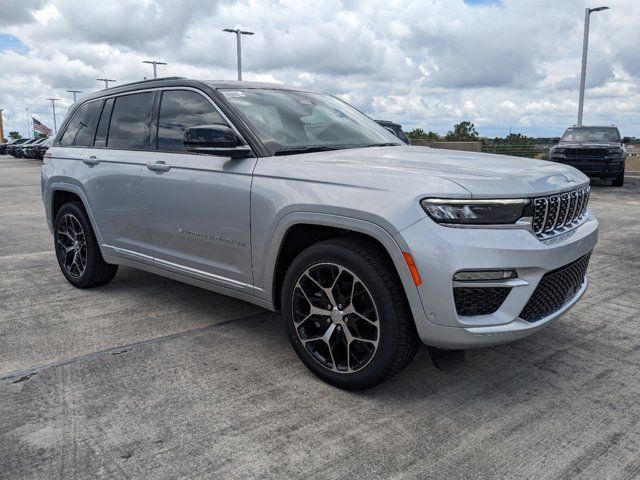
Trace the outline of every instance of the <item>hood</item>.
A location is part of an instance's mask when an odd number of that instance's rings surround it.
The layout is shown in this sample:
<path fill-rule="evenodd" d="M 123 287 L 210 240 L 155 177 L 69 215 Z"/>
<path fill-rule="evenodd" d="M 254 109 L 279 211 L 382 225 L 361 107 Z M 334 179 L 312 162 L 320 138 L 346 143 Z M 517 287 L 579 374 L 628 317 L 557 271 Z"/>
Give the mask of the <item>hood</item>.
<path fill-rule="evenodd" d="M 467 190 L 472 197 L 483 197 L 504 198 L 522 196 L 539 196 L 588 184 L 589 178 L 572 167 L 558 163 L 526 158 L 414 146 L 391 146 L 340 150 L 296 155 L 289 157 L 290 161 L 297 164 L 323 166 L 314 170 L 320 175 L 334 179 L 338 177 L 350 179 L 354 182 L 371 182 L 372 178 L 380 178 L 386 188 L 406 188 L 423 185 L 426 195 L 430 185 L 440 179 L 446 179 Z"/>
<path fill-rule="evenodd" d="M 586 142 L 561 142 L 555 147 L 564 148 L 605 148 L 620 147 L 623 145 L 619 142 Z"/>

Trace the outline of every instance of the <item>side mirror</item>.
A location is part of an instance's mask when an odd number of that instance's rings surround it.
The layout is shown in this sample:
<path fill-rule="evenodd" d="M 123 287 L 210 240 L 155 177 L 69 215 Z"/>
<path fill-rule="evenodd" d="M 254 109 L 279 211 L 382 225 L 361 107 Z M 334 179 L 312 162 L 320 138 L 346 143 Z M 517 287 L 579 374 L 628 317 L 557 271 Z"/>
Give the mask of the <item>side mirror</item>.
<path fill-rule="evenodd" d="M 247 146 L 242 144 L 236 134 L 229 126 L 221 124 L 196 126 L 188 128 L 183 137 L 183 143 L 187 151 L 194 153 L 206 154 L 236 158 L 241 158 L 253 156 L 251 149 Z"/>
<path fill-rule="evenodd" d="M 623 144 L 627 144 L 632 143 L 632 138 L 630 137 L 623 137 L 622 142 Z"/>

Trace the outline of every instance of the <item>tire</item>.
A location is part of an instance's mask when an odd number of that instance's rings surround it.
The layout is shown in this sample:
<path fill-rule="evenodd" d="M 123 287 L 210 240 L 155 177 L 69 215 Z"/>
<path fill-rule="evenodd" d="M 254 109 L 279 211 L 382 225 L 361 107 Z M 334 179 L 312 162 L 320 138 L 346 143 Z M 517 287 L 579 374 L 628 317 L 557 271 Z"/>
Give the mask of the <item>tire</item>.
<path fill-rule="evenodd" d="M 69 283 L 78 288 L 90 288 L 106 284 L 113 279 L 117 272 L 119 266 L 106 263 L 102 256 L 92 228 L 84 208 L 80 202 L 70 202 L 63 205 L 57 213 L 54 223 L 54 246 L 58 263 L 63 274 Z"/>
<path fill-rule="evenodd" d="M 625 166 L 623 165 L 622 169 L 618 176 L 612 181 L 612 186 L 620 187 L 624 185 Z"/>
<path fill-rule="evenodd" d="M 394 375 L 408 365 L 417 352 L 420 342 L 394 266 L 375 243 L 357 236 L 323 241 L 308 247 L 294 259 L 285 275 L 281 301 L 286 330 L 293 348 L 306 367 L 319 378 L 337 387 L 348 390 L 359 390 L 373 387 Z"/>

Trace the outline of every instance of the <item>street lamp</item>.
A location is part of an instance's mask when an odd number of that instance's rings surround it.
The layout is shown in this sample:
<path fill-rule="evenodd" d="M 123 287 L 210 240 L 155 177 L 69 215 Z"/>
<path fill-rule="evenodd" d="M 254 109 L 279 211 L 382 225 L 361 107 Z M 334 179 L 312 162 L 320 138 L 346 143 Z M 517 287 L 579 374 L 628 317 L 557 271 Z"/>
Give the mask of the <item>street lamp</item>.
<path fill-rule="evenodd" d="M 29 109 L 27 108 L 25 108 L 26 121 L 27 129 L 27 138 L 31 139 L 31 127 L 29 117 Z"/>
<path fill-rule="evenodd" d="M 254 32 L 239 30 L 241 29 L 223 29 L 224 32 L 235 33 L 237 38 L 237 58 L 238 80 L 241 81 L 242 79 L 242 75 L 241 52 L 241 35 L 254 35 Z"/>
<path fill-rule="evenodd" d="M 584 98 L 585 85 L 588 42 L 590 15 L 593 12 L 597 12 L 609 9 L 607 6 L 603 6 L 595 8 L 586 8 L 585 10 L 584 33 L 583 40 L 582 63 L 580 84 L 579 101 L 577 126 L 582 126 Z"/>
<path fill-rule="evenodd" d="M 54 126 L 54 136 L 57 132 L 57 123 L 55 109 L 55 102 L 61 100 L 57 98 L 48 98 L 47 100 L 51 101 L 52 105 L 53 118 Z"/>
<path fill-rule="evenodd" d="M 66 91 L 73 94 L 74 102 L 75 104 L 77 99 L 76 97 L 77 93 L 82 93 L 82 91 L 78 90 L 68 90 Z"/>
<path fill-rule="evenodd" d="M 154 61 L 144 61 L 141 63 L 152 64 L 153 66 L 153 71 L 154 79 L 157 79 L 157 65 L 167 65 L 167 63 L 153 60 Z"/>
<path fill-rule="evenodd" d="M 108 89 L 109 87 L 109 82 L 116 82 L 116 80 L 104 78 L 95 79 L 98 81 L 104 81 L 105 83 L 105 89 Z"/>

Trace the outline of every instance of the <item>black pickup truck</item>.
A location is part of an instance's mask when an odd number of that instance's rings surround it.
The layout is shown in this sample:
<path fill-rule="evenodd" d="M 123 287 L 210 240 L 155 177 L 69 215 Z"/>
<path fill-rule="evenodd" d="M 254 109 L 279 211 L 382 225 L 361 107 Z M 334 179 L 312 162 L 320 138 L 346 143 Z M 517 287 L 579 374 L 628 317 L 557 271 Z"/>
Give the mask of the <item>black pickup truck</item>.
<path fill-rule="evenodd" d="M 573 166 L 588 176 L 593 178 L 612 179 L 612 186 L 622 186 L 624 182 L 626 151 L 624 144 L 631 140 L 627 137 L 622 139 L 616 126 L 574 126 L 567 129 L 559 142 L 550 152 L 549 160 Z"/>

